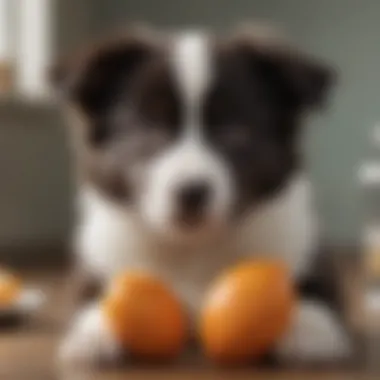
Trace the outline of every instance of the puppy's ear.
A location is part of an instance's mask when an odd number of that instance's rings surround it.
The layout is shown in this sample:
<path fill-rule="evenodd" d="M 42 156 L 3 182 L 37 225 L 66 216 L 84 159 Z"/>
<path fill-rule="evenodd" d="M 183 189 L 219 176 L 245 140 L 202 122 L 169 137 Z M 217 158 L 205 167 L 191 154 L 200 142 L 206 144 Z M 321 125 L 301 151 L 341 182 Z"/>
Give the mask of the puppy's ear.
<path fill-rule="evenodd" d="M 332 85 L 335 84 L 337 77 L 335 70 L 331 67 L 320 61 L 296 49 L 274 30 L 262 26 L 258 27 L 251 26 L 245 28 L 234 35 L 231 40 L 236 49 L 247 58 L 252 68 L 284 94 L 290 104 L 305 109 L 311 109 L 320 107 L 324 105 L 328 97 Z"/>
<path fill-rule="evenodd" d="M 76 105 L 87 115 L 95 117 L 104 114 L 120 93 L 123 88 L 128 85 L 135 69 L 152 54 L 153 46 L 148 40 L 127 35 L 104 41 L 96 46 L 91 47 L 76 55 L 59 61 L 51 70 L 50 74 L 51 82 L 61 96 L 66 100 Z"/>
<path fill-rule="evenodd" d="M 326 104 L 331 89 L 336 80 L 336 75 L 332 68 L 317 60 L 299 52 L 293 51 L 289 49 L 272 51 L 263 56 L 263 66 L 267 65 L 269 72 L 271 71 L 285 87 L 294 101 L 294 103 L 304 109 L 320 108 Z"/>

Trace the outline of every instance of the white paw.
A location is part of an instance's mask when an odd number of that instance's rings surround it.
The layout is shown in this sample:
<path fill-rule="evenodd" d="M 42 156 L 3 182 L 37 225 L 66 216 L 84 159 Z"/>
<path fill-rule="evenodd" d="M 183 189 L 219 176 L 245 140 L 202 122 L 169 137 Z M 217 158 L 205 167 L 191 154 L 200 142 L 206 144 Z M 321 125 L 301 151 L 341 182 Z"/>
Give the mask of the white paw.
<path fill-rule="evenodd" d="M 108 329 L 98 305 L 93 305 L 80 312 L 74 323 L 64 340 L 59 350 L 59 363 L 66 365 L 97 365 L 106 362 L 111 362 L 117 359 L 121 353 L 121 349 Z"/>
<path fill-rule="evenodd" d="M 299 306 L 294 319 L 293 325 L 280 343 L 277 349 L 277 354 L 280 360 L 287 361 L 303 361 L 314 362 L 318 361 L 328 362 L 348 358 L 351 352 L 351 344 L 348 337 L 330 309 L 324 305 L 310 301 L 303 301 Z"/>

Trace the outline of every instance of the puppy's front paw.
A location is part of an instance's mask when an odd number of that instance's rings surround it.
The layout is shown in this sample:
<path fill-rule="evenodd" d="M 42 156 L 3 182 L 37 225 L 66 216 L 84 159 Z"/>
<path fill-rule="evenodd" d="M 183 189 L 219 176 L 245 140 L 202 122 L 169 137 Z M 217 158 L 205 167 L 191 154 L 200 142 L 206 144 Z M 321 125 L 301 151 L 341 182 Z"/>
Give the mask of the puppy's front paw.
<path fill-rule="evenodd" d="M 73 325 L 60 347 L 58 360 L 61 364 L 70 365 L 91 366 L 116 361 L 121 355 L 122 350 L 108 329 L 98 305 L 92 305 L 81 312 L 74 321 Z"/>
<path fill-rule="evenodd" d="M 348 358 L 351 352 L 352 347 L 348 337 L 330 309 L 327 306 L 309 301 L 303 301 L 299 306 L 293 325 L 290 330 L 278 346 L 277 353 L 279 359 L 288 362 L 300 361 L 303 362 L 328 362 Z"/>

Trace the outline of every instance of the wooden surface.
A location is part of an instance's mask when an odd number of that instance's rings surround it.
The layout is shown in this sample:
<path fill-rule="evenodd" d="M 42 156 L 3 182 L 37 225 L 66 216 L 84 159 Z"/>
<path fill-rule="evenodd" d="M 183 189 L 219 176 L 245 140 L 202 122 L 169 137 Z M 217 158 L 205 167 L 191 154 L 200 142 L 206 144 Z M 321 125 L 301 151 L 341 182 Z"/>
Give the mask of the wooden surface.
<path fill-rule="evenodd" d="M 43 288 L 48 297 L 48 301 L 41 313 L 34 318 L 18 326 L 0 329 L 0 380 L 37 380 L 64 379 L 73 380 L 80 379 L 103 380 L 119 380 L 124 379 L 135 380 L 163 379 L 161 380 L 180 379 L 214 380 L 232 379 L 237 380 L 242 379 L 276 380 L 297 379 L 304 380 L 321 378 L 335 380 L 343 380 L 364 378 L 375 379 L 380 377 L 344 367 L 332 369 L 305 370 L 265 369 L 254 368 L 243 370 L 218 370 L 214 368 L 187 364 L 183 366 L 141 369 L 128 367 L 124 368 L 92 371 L 62 369 L 57 366 L 55 359 L 57 345 L 64 329 L 64 320 L 66 319 L 65 306 L 62 300 L 63 286 L 65 282 L 65 276 L 58 273 L 44 273 L 30 276 L 30 282 Z"/>

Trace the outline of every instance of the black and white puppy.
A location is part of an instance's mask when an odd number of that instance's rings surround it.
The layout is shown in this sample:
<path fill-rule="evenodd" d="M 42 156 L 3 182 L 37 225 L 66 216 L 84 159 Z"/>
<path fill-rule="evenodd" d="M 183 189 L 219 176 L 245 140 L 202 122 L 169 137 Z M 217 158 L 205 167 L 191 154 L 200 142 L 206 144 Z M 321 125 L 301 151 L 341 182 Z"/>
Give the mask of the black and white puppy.
<path fill-rule="evenodd" d="M 161 278 L 175 290 L 192 316 L 198 312 L 203 295 L 214 277 L 234 263 L 257 254 L 280 258 L 286 262 L 296 281 L 307 278 L 318 242 L 317 225 L 313 208 L 310 183 L 303 172 L 299 142 L 303 115 L 322 104 L 331 81 L 329 68 L 292 48 L 263 29 L 254 29 L 221 38 L 201 31 L 154 33 L 136 29 L 83 52 L 80 57 L 57 66 L 56 83 L 65 96 L 72 119 L 72 132 L 79 176 L 78 197 L 79 214 L 75 238 L 75 250 L 88 274 L 101 280 L 104 284 L 117 273 L 125 269 L 143 269 Z M 280 359 L 336 359 L 349 353 L 349 342 L 328 304 L 301 299 L 291 328 L 276 349 Z M 103 320 L 99 306 L 93 302 L 80 311 L 63 343 L 61 354 L 64 361 L 89 363 L 117 356 L 119 348 Z"/>

